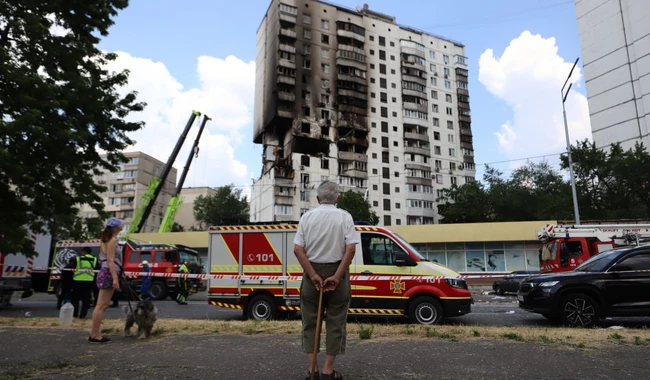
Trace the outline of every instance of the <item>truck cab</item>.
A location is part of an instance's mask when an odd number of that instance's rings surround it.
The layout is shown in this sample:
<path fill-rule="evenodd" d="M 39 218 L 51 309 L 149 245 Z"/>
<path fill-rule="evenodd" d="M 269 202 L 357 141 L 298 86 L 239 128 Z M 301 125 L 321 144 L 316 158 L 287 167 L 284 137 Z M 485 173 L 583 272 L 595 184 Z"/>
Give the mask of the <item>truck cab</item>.
<path fill-rule="evenodd" d="M 591 257 L 602 252 L 615 248 L 614 241 L 599 241 L 595 238 L 575 237 L 573 238 L 558 238 L 544 244 L 540 250 L 540 269 L 541 273 L 557 272 L 571 271 Z"/>

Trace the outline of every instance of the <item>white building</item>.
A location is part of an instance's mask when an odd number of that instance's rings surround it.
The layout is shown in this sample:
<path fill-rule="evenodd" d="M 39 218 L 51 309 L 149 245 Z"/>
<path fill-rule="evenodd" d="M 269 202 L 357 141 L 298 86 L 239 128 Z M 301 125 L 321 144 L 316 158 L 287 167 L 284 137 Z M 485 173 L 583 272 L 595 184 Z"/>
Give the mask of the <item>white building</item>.
<path fill-rule="evenodd" d="M 608 147 L 611 143 L 620 142 L 624 150 L 633 147 L 636 142 L 643 142 L 646 148 L 650 148 L 649 128 L 650 120 L 650 0 L 575 0 L 575 5 L 581 44 L 593 139 L 598 147 Z"/>
<path fill-rule="evenodd" d="M 303 213 L 317 205 L 315 189 L 323 179 L 337 181 L 344 191 L 349 189 L 366 194 L 382 225 L 431 224 L 439 221 L 436 199 L 441 189 L 473 180 L 475 175 L 469 101 L 467 63 L 463 44 L 397 24 L 395 18 L 369 10 L 367 6 L 353 10 L 320 1 L 300 0 L 273 0 L 257 32 L 257 55 L 254 142 L 264 145 L 262 176 L 253 183 L 250 209 L 252 222 L 298 220 Z"/>

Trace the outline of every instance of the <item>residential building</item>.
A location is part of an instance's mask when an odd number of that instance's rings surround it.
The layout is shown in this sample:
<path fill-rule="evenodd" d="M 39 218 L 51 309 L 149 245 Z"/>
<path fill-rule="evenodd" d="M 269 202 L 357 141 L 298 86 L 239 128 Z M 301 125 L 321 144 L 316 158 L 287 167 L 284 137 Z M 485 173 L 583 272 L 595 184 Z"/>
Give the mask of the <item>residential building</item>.
<path fill-rule="evenodd" d="M 263 162 L 261 176 L 253 182 L 251 201 L 251 222 L 298 220 L 303 213 L 317 205 L 315 188 L 324 179 L 336 181 L 343 191 L 351 190 L 364 194 L 384 225 L 434 224 L 439 221 L 436 199 L 444 188 L 474 180 L 475 174 L 469 101 L 467 59 L 461 43 L 397 24 L 395 18 L 371 10 L 365 5 L 354 10 L 316 0 L 273 0 L 257 32 L 256 87 L 254 119 L 254 143 L 263 145 Z"/>
<path fill-rule="evenodd" d="M 189 231 L 193 227 L 198 230 L 200 227 L 194 216 L 194 202 L 200 195 L 205 197 L 214 195 L 218 192 L 215 188 L 205 187 L 201 187 L 193 188 L 189 187 L 187 188 L 182 188 L 181 193 L 181 198 L 183 202 L 176 215 L 175 221 L 184 228 L 185 231 Z"/>
<path fill-rule="evenodd" d="M 123 153 L 130 160 L 126 163 L 121 165 L 119 171 L 112 173 L 107 171 L 94 177 L 96 183 L 106 187 L 107 191 L 99 195 L 104 199 L 105 209 L 110 215 L 123 219 L 126 223 L 124 230 L 128 229 L 134 215 L 135 210 L 139 207 L 142 197 L 146 192 L 153 176 L 161 176 L 165 163 L 151 156 L 141 152 Z M 172 167 L 164 185 L 154 204 L 148 219 L 141 232 L 158 232 L 169 202 L 175 190 L 177 173 L 176 169 Z M 82 217 L 97 217 L 97 213 L 86 204 L 80 207 L 80 213 Z"/>
<path fill-rule="evenodd" d="M 650 147 L 650 21 L 650 3 L 646 0 L 607 0 L 603 1 L 575 0 L 575 6 L 582 51 L 582 56 L 593 138 L 597 147 L 608 148 L 611 143 L 620 142 L 624 150 L 634 146 L 636 142 L 643 142 L 646 148 Z"/>

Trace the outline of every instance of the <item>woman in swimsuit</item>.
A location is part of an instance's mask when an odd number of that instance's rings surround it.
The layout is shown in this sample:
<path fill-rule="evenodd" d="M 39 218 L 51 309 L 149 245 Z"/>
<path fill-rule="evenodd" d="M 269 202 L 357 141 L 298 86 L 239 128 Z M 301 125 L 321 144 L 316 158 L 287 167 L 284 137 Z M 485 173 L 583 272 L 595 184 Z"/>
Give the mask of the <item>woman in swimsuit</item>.
<path fill-rule="evenodd" d="M 119 279 L 122 274 L 122 266 L 123 252 L 117 241 L 117 236 L 122 230 L 124 223 L 120 218 L 111 217 L 107 222 L 101 236 L 100 250 L 99 257 L 101 264 L 101 268 L 96 279 L 96 283 L 99 289 L 99 293 L 92 317 L 92 327 L 88 341 L 92 343 L 107 343 L 111 341 L 110 339 L 101 335 L 100 330 L 100 325 L 103 318 L 104 312 L 109 305 L 114 292 L 120 287 Z"/>

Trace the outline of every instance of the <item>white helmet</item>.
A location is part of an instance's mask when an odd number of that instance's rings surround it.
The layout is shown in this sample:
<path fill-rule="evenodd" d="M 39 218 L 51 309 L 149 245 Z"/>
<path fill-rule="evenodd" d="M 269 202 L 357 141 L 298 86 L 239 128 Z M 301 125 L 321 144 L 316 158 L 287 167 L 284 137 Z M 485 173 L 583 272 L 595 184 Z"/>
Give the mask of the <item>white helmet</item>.
<path fill-rule="evenodd" d="M 145 266 L 149 264 L 147 260 L 143 260 L 145 261 L 142 261 L 142 265 Z"/>

